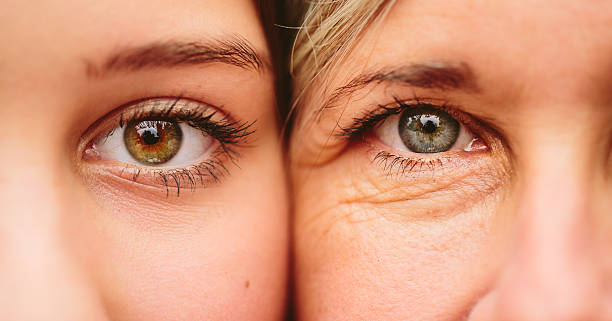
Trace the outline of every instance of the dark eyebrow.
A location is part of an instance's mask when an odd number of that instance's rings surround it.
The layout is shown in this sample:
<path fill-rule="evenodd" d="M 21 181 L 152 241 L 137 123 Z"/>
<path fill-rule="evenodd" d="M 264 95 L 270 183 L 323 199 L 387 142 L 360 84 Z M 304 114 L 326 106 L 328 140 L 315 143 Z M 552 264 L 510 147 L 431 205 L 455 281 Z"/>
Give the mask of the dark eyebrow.
<path fill-rule="evenodd" d="M 440 63 L 424 63 L 395 68 L 388 68 L 362 74 L 354 78 L 344 86 L 336 88 L 324 106 L 324 108 L 331 106 L 340 98 L 345 97 L 358 90 L 372 84 L 380 84 L 385 82 L 398 83 L 425 89 L 454 90 L 479 91 L 474 74 L 470 66 L 464 62 L 457 65 L 448 65 Z"/>
<path fill-rule="evenodd" d="M 267 69 L 270 64 L 266 56 L 260 54 L 243 38 L 236 36 L 227 39 L 217 39 L 205 41 L 194 41 L 186 42 L 173 40 L 169 41 L 152 43 L 141 46 L 122 49 L 112 54 L 98 65 L 86 60 L 86 72 L 88 77 L 100 77 L 113 72 L 124 71 L 136 71 L 149 68 L 207 64 L 216 62 L 228 64 L 249 70 L 260 71 Z"/>

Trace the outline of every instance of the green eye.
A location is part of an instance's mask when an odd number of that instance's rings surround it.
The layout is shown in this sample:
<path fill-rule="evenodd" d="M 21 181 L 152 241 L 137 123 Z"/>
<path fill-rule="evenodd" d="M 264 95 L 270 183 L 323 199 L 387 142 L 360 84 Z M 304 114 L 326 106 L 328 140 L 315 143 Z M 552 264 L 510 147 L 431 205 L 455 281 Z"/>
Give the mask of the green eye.
<path fill-rule="evenodd" d="M 460 123 L 447 113 L 439 109 L 425 105 L 416 107 L 409 108 L 401 114 L 398 127 L 399 134 L 403 142 L 408 149 L 416 153 L 436 153 L 448 151 L 456 142 L 460 132 Z"/>
<path fill-rule="evenodd" d="M 156 120 L 141 120 L 127 123 L 123 138 L 125 146 L 133 158 L 142 164 L 151 165 L 159 165 L 167 162 L 177 154 L 181 146 L 183 135 L 178 123 L 172 121 Z"/>

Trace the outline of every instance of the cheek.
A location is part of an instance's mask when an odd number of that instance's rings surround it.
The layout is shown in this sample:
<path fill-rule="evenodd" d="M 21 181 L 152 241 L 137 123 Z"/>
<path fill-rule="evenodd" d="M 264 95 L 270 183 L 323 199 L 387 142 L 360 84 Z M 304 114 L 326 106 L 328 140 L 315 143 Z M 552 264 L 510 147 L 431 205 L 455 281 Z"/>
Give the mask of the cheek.
<path fill-rule="evenodd" d="M 253 210 L 238 207 L 230 211 L 223 209 L 216 210 L 206 209 L 194 214 L 202 218 L 201 222 L 187 227 L 181 224 L 171 227 L 140 229 L 128 224 L 108 224 L 91 243 L 97 247 L 94 263 L 97 267 L 99 285 L 111 315 L 118 319 L 159 320 L 196 320 L 204 317 L 209 320 L 226 320 L 247 319 L 254 316 L 258 319 L 278 319 L 284 296 L 284 279 L 286 262 L 283 257 L 287 240 L 282 231 L 276 223 L 263 226 L 257 222 L 263 216 Z M 267 216 L 281 222 L 280 211 L 266 211 Z M 265 231 L 277 231 L 276 235 Z"/>
<path fill-rule="evenodd" d="M 486 289 L 495 274 L 497 263 L 501 261 L 500 251 L 494 238 L 494 228 L 489 221 L 491 206 L 480 206 L 446 221 L 414 222 L 399 222 L 367 214 L 372 211 L 381 211 L 370 206 L 346 206 L 334 207 L 321 215 L 325 216 L 310 226 L 303 222 L 296 229 L 317 230 L 321 233 L 297 233 L 298 259 L 298 291 L 305 304 L 301 309 L 302 315 L 311 316 L 307 320 L 334 320 L 351 315 L 355 318 L 397 320 L 417 317 L 421 320 L 458 320 L 469 311 L 471 305 Z M 346 217 L 357 212 L 363 213 L 363 219 L 330 221 L 338 217 Z M 298 211 L 308 210 L 298 207 Z"/>
<path fill-rule="evenodd" d="M 294 169 L 296 204 L 296 248 L 297 290 L 300 301 L 299 316 L 306 320 L 368 319 L 401 320 L 411 319 L 428 320 L 460 320 L 469 310 L 478 297 L 487 290 L 503 257 L 508 216 L 503 214 L 502 198 L 510 192 L 505 184 L 500 183 L 491 189 L 461 189 L 444 192 L 427 193 L 436 197 L 425 198 L 410 197 L 418 194 L 405 189 L 398 193 L 399 187 L 412 186 L 385 176 L 378 176 L 377 183 L 365 188 L 360 183 L 368 180 L 367 170 L 357 173 L 349 170 L 356 167 L 377 166 L 370 163 L 361 163 L 358 157 L 353 157 L 354 164 L 340 158 L 337 165 L 330 165 L 314 169 Z M 453 206 L 460 200 L 469 200 L 469 206 Z M 386 186 L 381 193 L 375 192 L 379 186 Z"/>
<path fill-rule="evenodd" d="M 111 319 L 132 320 L 280 320 L 284 309 L 287 266 L 287 206 L 283 173 L 278 156 L 265 158 L 272 164 L 261 162 L 263 155 L 248 155 L 250 162 L 244 161 L 217 185 L 203 189 L 182 192 L 180 198 L 172 194 L 139 192 L 119 193 L 124 183 L 113 185 L 115 181 L 100 177 L 95 181 L 85 182 L 90 187 L 96 185 L 99 191 L 89 189 L 88 194 L 93 196 L 88 212 L 98 228 L 83 232 L 86 246 L 81 249 L 89 258 L 90 270 L 94 271 L 97 284 Z M 262 154 L 272 152 L 267 148 L 263 148 Z M 254 194 L 254 189 L 268 191 Z"/>
<path fill-rule="evenodd" d="M 114 312 L 118 315 L 132 314 L 141 319 L 158 319 L 160 315 L 167 315 L 169 320 L 195 320 L 205 316 L 216 320 L 239 319 L 258 313 L 265 319 L 276 312 L 274 308 L 270 310 L 254 310 L 258 306 L 273 306 L 277 302 L 282 301 L 280 283 L 270 282 L 268 276 L 273 270 L 275 275 L 283 275 L 282 265 L 270 264 L 270 245 L 262 235 L 245 230 L 240 223 L 222 220 L 196 234 L 187 232 L 182 235 L 168 233 L 154 236 L 139 232 L 132 240 L 116 240 L 130 249 L 112 256 L 112 270 L 109 277 L 115 281 L 116 288 L 109 289 L 108 297 L 116 301 Z M 241 215 L 250 213 L 235 213 Z"/>

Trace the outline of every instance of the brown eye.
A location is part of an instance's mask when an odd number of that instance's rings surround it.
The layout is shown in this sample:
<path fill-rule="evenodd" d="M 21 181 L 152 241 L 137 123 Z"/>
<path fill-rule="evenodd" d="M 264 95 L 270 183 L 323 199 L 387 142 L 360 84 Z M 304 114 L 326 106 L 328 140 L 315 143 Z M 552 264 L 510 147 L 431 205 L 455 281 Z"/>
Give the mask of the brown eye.
<path fill-rule="evenodd" d="M 179 151 L 183 138 L 183 134 L 178 123 L 170 121 L 158 120 L 138 120 L 127 123 L 123 137 L 126 148 L 134 159 L 143 164 L 150 165 L 158 165 L 166 163 L 174 157 Z"/>

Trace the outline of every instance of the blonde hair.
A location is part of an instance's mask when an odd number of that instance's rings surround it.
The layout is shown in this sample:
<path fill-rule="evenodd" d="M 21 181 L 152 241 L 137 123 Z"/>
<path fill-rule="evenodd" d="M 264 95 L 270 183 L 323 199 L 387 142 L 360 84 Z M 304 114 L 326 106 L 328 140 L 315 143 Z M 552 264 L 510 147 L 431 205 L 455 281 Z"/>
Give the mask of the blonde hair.
<path fill-rule="evenodd" d="M 291 73 L 294 79 L 294 108 L 298 105 L 298 101 L 314 81 L 333 71 L 337 64 L 345 58 L 354 44 L 360 37 L 364 29 L 378 19 L 384 15 L 396 0 L 312 0 L 307 6 L 301 27 L 298 31 L 293 48 L 291 62 Z"/>

